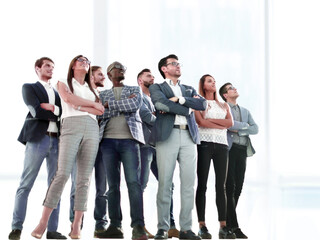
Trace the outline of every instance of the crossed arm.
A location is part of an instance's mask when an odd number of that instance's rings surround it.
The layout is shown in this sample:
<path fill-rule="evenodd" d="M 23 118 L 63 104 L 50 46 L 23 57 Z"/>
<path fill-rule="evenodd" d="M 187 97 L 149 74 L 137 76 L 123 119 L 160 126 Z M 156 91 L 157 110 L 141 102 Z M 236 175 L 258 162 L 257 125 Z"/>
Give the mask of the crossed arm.
<path fill-rule="evenodd" d="M 60 95 L 64 101 L 75 109 L 86 112 L 96 115 L 102 115 L 104 111 L 104 108 L 101 103 L 96 102 L 82 98 L 73 94 L 67 86 L 63 83 L 59 81 L 58 84 L 58 90 Z"/>
<path fill-rule="evenodd" d="M 226 129 L 232 126 L 233 124 L 233 120 L 232 116 L 230 112 L 230 108 L 228 104 L 224 103 L 223 107 L 227 112 L 226 118 L 224 119 L 210 119 L 212 118 L 205 119 L 202 112 L 198 111 L 195 112 L 196 121 L 199 126 L 207 128 Z"/>

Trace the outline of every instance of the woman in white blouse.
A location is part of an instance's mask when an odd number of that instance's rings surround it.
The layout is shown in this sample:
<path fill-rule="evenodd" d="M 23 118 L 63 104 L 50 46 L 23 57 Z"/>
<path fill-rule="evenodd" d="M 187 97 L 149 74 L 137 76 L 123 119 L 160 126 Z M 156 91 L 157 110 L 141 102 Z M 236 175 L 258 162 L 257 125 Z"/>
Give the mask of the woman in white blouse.
<path fill-rule="evenodd" d="M 56 174 L 48 190 L 43 204 L 44 206 L 42 215 L 40 222 L 31 235 L 36 238 L 40 239 L 45 231 L 47 226 L 48 220 L 54 208 L 56 208 L 65 185 L 71 173 L 75 160 L 77 165 L 77 171 L 76 188 L 74 208 L 75 213 L 73 222 L 69 236 L 73 239 L 79 239 L 81 222 L 83 214 L 87 207 L 87 200 L 90 180 L 99 144 L 99 127 L 96 119 L 96 115 L 103 115 L 104 109 L 92 87 L 90 81 L 91 76 L 90 71 L 90 62 L 86 57 L 79 55 L 70 62 L 67 80 L 59 80 L 58 85 L 58 91 L 61 97 L 62 110 L 61 123 L 61 134 L 59 142 L 59 149 L 58 166 Z"/>
<path fill-rule="evenodd" d="M 195 115 L 199 130 L 200 139 L 201 143 L 198 147 L 198 161 L 197 168 L 198 184 L 196 194 L 196 204 L 199 226 L 199 231 L 198 235 L 204 239 L 211 239 L 211 235 L 206 227 L 205 218 L 206 190 L 211 160 L 212 160 L 215 172 L 216 194 L 216 203 L 218 211 L 218 220 L 220 221 L 219 238 L 225 239 L 234 238 L 236 237 L 226 226 L 226 195 L 225 186 L 228 163 L 228 154 L 227 129 L 233 125 L 233 121 L 228 104 L 224 103 L 218 101 L 218 95 L 216 89 L 216 81 L 211 75 L 207 74 L 202 76 L 199 82 L 199 93 L 206 99 L 208 104 L 205 111 L 196 111 Z"/>

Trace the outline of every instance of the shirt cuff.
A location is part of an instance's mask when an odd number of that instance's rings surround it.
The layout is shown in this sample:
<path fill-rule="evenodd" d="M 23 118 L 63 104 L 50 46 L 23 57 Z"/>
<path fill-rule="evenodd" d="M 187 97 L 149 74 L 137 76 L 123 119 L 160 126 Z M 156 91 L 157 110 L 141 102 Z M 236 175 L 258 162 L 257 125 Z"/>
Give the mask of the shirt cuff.
<path fill-rule="evenodd" d="M 54 115 L 59 116 L 60 110 L 60 108 L 58 106 L 54 105 L 54 113 L 53 111 Z"/>
<path fill-rule="evenodd" d="M 182 106 L 186 101 L 186 99 L 182 96 L 177 97 L 179 98 L 179 102 Z"/>

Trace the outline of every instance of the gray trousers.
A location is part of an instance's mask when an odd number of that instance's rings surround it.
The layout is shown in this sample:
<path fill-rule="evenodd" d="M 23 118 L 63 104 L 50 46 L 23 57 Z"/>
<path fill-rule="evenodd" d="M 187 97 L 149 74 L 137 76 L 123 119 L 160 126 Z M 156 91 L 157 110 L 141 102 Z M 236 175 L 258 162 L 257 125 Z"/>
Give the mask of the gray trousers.
<path fill-rule="evenodd" d="M 74 203 L 74 211 L 87 211 L 87 202 L 90 182 L 99 144 L 99 129 L 98 124 L 94 119 L 89 116 L 75 116 L 73 117 L 68 117 L 63 120 L 61 127 L 61 133 L 59 145 L 59 149 L 58 166 L 56 174 L 49 188 L 43 205 L 50 208 L 56 208 L 60 198 L 66 182 L 70 176 L 75 160 L 77 165 L 75 198 Z"/>
<path fill-rule="evenodd" d="M 159 175 L 158 184 L 157 202 L 158 220 L 158 229 L 168 230 L 170 226 L 170 214 L 171 196 L 172 192 L 171 190 L 174 172 L 177 160 L 179 161 L 180 179 L 180 186 L 181 206 L 179 220 L 180 226 L 180 230 L 183 231 L 191 230 L 192 224 L 192 211 L 194 204 L 194 188 L 196 173 L 196 164 L 197 152 L 196 145 L 192 140 L 188 130 L 182 130 L 174 128 L 169 138 L 165 141 L 156 143 L 157 166 Z"/>

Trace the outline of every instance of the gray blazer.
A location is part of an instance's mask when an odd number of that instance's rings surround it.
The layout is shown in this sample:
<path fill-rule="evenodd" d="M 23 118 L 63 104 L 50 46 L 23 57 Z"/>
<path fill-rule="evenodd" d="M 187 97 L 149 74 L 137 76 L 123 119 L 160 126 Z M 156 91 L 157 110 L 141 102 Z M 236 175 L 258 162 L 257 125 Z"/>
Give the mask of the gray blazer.
<path fill-rule="evenodd" d="M 236 133 L 240 136 L 247 136 L 248 138 L 247 151 L 247 157 L 253 156 L 255 152 L 250 140 L 249 135 L 253 135 L 258 133 L 258 126 L 253 119 L 250 113 L 246 108 L 239 106 L 242 120 L 242 122 L 236 121 L 234 120 L 234 125 L 228 129 L 227 134 L 228 143 L 229 147 L 229 151 L 231 149 L 233 142 L 233 138 Z M 231 130 L 235 130 L 239 131 L 237 133 L 230 131 Z M 232 110 L 231 108 L 231 112 L 234 119 L 234 115 Z"/>
<path fill-rule="evenodd" d="M 200 110 L 205 110 L 207 104 L 205 99 L 199 95 L 197 93 L 193 87 L 181 84 L 180 84 L 182 95 L 186 101 L 183 105 L 173 102 L 168 99 L 175 96 L 171 88 L 166 81 L 162 83 L 160 84 L 154 84 L 149 87 L 150 92 L 152 101 L 156 109 L 156 120 L 152 132 L 152 136 L 155 141 L 164 141 L 169 138 L 173 128 L 175 120 L 175 116 L 178 114 L 186 117 L 190 135 L 195 144 L 199 144 L 200 140 L 198 130 L 193 110 L 190 114 L 189 109 Z M 201 98 L 193 98 L 193 96 L 198 96 Z M 159 111 L 166 112 L 161 114 Z"/>

